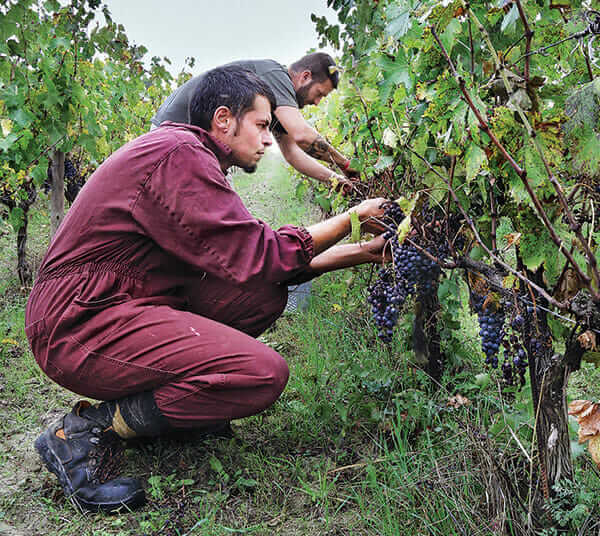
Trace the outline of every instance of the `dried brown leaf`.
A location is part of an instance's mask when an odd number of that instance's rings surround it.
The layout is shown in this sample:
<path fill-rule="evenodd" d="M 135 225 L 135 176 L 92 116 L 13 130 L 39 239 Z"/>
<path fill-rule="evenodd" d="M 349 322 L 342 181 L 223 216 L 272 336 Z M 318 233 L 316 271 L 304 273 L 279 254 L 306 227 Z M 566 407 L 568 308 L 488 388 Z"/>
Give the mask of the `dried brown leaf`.
<path fill-rule="evenodd" d="M 463 406 L 467 406 L 471 404 L 471 401 L 467 398 L 459 394 L 456 395 L 451 397 L 450 396 L 446 404 L 449 407 L 458 408 Z"/>
<path fill-rule="evenodd" d="M 589 350 L 596 351 L 597 347 L 596 342 L 596 334 L 589 330 L 580 335 L 577 340 L 584 349 Z"/>
<path fill-rule="evenodd" d="M 590 453 L 593 460 L 600 469 L 600 436 L 596 436 L 591 438 L 588 444 L 588 450 Z"/>
<path fill-rule="evenodd" d="M 591 439 L 600 434 L 600 404 L 585 400 L 575 400 L 569 406 L 569 414 L 574 416 L 577 420 L 579 424 L 579 428 L 578 435 L 579 443 L 583 443 Z"/>
<path fill-rule="evenodd" d="M 519 245 L 522 234 L 517 232 L 513 232 L 506 235 L 504 236 L 507 241 L 506 249 L 512 246 L 513 245 Z"/>

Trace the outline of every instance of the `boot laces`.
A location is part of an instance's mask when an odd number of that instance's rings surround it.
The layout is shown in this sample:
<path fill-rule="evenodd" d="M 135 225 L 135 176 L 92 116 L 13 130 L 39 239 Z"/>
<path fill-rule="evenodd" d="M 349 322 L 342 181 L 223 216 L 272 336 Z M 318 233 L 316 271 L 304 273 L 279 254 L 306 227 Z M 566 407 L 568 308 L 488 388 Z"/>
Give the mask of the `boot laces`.
<path fill-rule="evenodd" d="M 95 436 L 89 440 L 97 446 L 90 452 L 89 456 L 92 468 L 90 476 L 92 481 L 97 484 L 102 484 L 119 476 L 123 462 L 124 454 L 123 448 L 119 437 L 113 431 L 103 431 L 98 428 L 94 428 L 92 432 Z"/>

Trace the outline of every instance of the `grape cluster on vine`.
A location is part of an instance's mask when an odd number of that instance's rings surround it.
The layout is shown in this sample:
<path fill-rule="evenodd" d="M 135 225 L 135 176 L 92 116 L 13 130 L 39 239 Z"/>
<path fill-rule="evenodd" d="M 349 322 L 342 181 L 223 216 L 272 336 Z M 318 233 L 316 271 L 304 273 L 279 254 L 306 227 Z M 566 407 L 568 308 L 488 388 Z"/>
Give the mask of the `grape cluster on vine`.
<path fill-rule="evenodd" d="M 502 308 L 490 302 L 490 298 L 489 294 L 480 295 L 475 292 L 471 292 L 471 302 L 477 314 L 480 328 L 479 332 L 482 345 L 482 349 L 486 357 L 486 364 L 491 365 L 493 369 L 498 367 L 498 354 L 504 338 L 504 329 L 503 329 L 505 318 Z"/>
<path fill-rule="evenodd" d="M 389 203 L 385 210 L 383 220 L 387 227 L 383 236 L 388 242 L 388 246 L 391 250 L 393 261 L 391 265 L 383 268 L 379 271 L 379 279 L 368 288 L 370 294 L 368 298 L 380 339 L 385 342 L 390 342 L 402 308 L 408 297 L 417 293 L 426 294 L 434 291 L 437 287 L 437 281 L 441 272 L 438 263 L 411 244 L 400 244 L 397 232 L 398 225 L 403 221 L 404 215 L 399 205 L 395 203 Z M 434 246 L 430 245 L 420 246 L 422 250 L 437 258 L 444 258 L 448 252 L 447 248 L 443 242 L 442 245 Z"/>
<path fill-rule="evenodd" d="M 493 368 L 498 368 L 499 362 L 499 352 L 500 348 L 504 349 L 501 367 L 502 377 L 505 385 L 512 386 L 518 385 L 522 387 L 525 383 L 525 376 L 528 365 L 528 357 L 527 352 L 522 342 L 522 337 L 525 320 L 522 314 L 515 310 L 509 326 L 505 326 L 506 310 L 510 308 L 504 303 L 493 303 L 488 293 L 480 295 L 471 291 L 471 302 L 478 316 L 482 349 L 486 357 L 486 363 Z M 530 341 L 534 348 L 538 343 L 535 338 Z M 510 334 L 506 333 L 510 327 Z"/>
<path fill-rule="evenodd" d="M 65 197 L 69 203 L 72 203 L 85 182 L 85 177 L 82 176 L 73 162 L 68 158 L 66 158 L 64 164 L 64 189 Z M 52 187 L 52 168 L 49 164 L 47 172 L 47 178 L 43 185 L 44 192 L 48 194 Z"/>

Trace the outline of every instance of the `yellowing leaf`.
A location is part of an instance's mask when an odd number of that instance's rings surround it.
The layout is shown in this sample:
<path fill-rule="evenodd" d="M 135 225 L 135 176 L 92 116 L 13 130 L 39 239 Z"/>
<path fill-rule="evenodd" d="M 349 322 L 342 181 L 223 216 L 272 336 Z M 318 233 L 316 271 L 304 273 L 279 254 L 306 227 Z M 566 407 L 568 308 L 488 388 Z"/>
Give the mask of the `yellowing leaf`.
<path fill-rule="evenodd" d="M 506 248 L 513 246 L 511 245 L 516 245 L 518 246 L 520 241 L 521 235 L 521 233 L 516 232 L 512 233 L 506 234 L 504 238 L 507 240 L 507 244 Z"/>
<path fill-rule="evenodd" d="M 410 215 L 414 209 L 417 202 L 418 197 L 416 196 L 412 199 L 408 199 L 403 197 L 397 198 L 394 202 L 399 205 L 405 215 Z"/>
<path fill-rule="evenodd" d="M 466 167 L 466 175 L 467 181 L 470 181 L 476 177 L 487 160 L 487 157 L 485 151 L 475 144 L 471 144 L 468 148 L 465 155 Z"/>
<path fill-rule="evenodd" d="M 408 234 L 410 230 L 411 226 L 411 216 L 409 215 L 402 220 L 397 229 L 398 243 L 402 244 L 405 238 Z"/>
<path fill-rule="evenodd" d="M 360 240 L 360 222 L 358 214 L 355 210 L 354 212 L 350 212 L 351 234 L 351 240 L 354 244 Z"/>
<path fill-rule="evenodd" d="M 2 134 L 5 138 L 10 133 L 12 129 L 13 123 L 10 119 L 5 118 L 0 121 L 0 125 L 2 132 Z"/>
<path fill-rule="evenodd" d="M 342 310 L 342 306 L 340 304 L 334 303 L 332 305 L 332 309 L 333 313 L 337 313 L 341 311 Z"/>

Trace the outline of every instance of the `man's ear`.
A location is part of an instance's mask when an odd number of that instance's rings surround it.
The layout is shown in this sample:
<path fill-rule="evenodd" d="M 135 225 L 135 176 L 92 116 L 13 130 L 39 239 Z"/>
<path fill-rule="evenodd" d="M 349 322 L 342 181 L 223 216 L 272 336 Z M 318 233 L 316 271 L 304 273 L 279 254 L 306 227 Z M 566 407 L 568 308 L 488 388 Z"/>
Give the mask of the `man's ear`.
<path fill-rule="evenodd" d="M 212 123 L 212 129 L 225 134 L 233 127 L 233 123 L 234 119 L 230 109 L 225 106 L 219 106 L 215 111 L 213 116 Z"/>
<path fill-rule="evenodd" d="M 305 70 L 301 72 L 300 77 L 301 82 L 303 85 L 312 81 L 312 72 L 309 70 Z"/>

